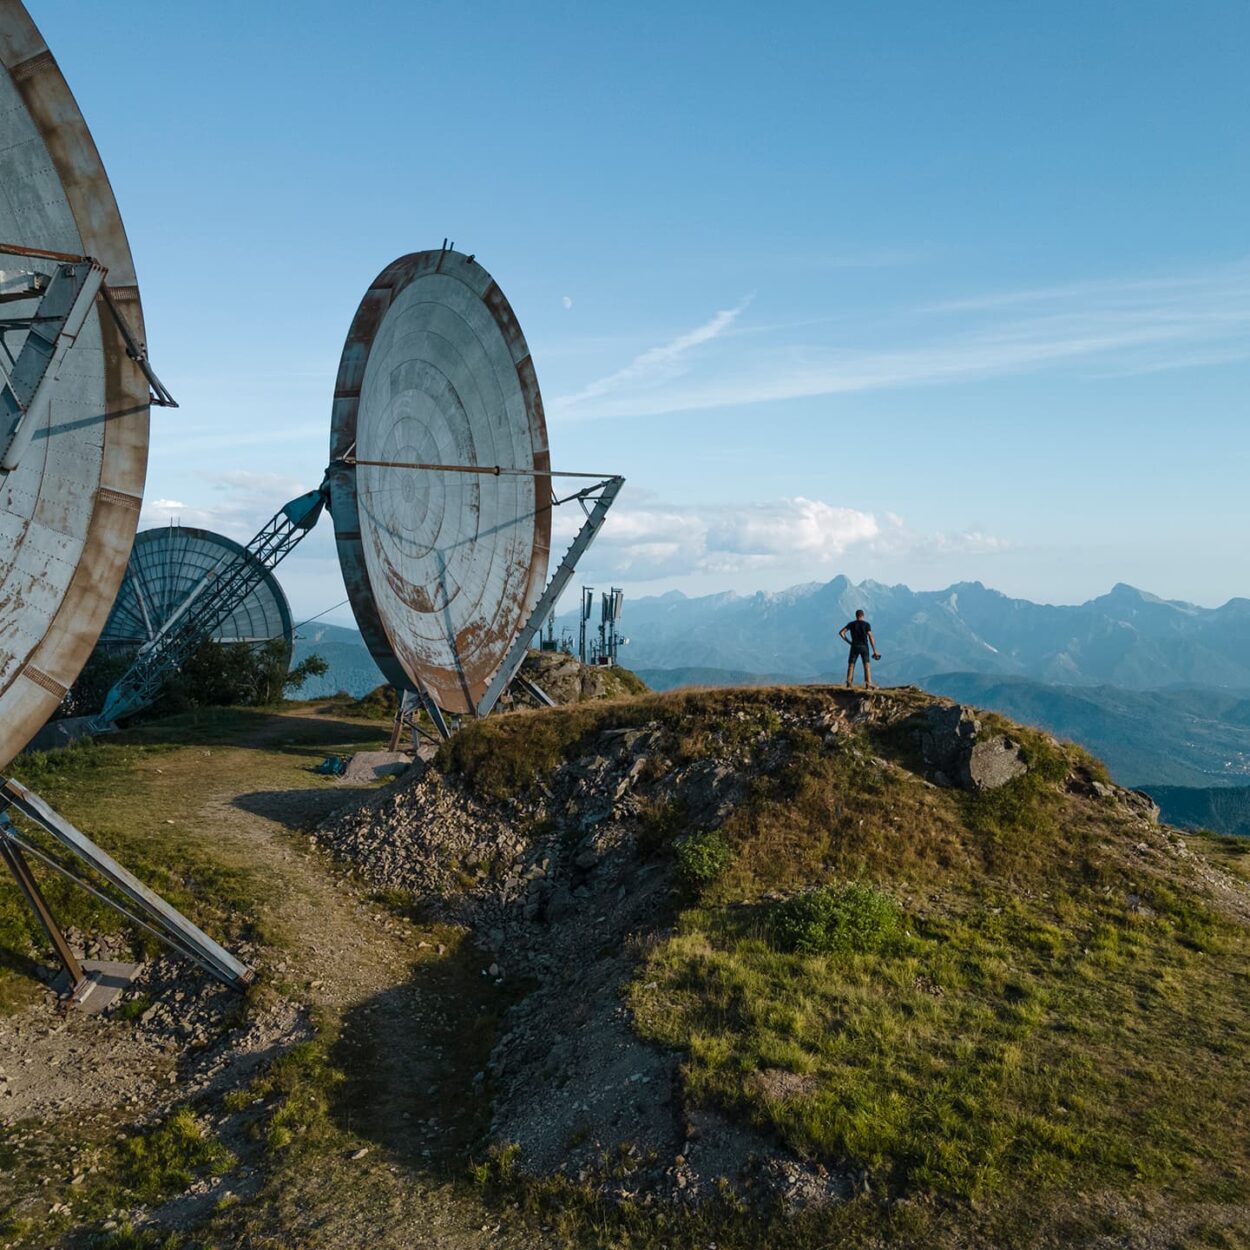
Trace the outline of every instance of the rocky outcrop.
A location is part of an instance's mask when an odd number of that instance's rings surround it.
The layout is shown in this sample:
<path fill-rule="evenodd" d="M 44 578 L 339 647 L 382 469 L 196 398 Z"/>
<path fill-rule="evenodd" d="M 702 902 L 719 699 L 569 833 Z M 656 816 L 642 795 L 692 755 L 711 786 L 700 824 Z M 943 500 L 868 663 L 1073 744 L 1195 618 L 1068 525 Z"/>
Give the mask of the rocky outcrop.
<path fill-rule="evenodd" d="M 916 718 L 915 737 L 928 779 L 939 785 L 977 791 L 996 789 L 1025 773 L 1028 768 L 1017 743 L 1004 734 L 983 735 L 981 722 L 971 708 L 958 704 L 939 704 L 924 709 Z"/>
<path fill-rule="evenodd" d="M 566 704 L 605 697 L 603 670 L 581 664 L 577 658 L 564 652 L 545 652 L 531 651 L 522 663 L 521 675 L 538 686 L 558 704 Z M 510 693 L 513 698 L 523 703 L 530 701 L 515 687 Z"/>
<path fill-rule="evenodd" d="M 1098 797 L 1109 800 L 1128 808 L 1136 815 L 1155 825 L 1159 822 L 1161 811 L 1158 804 L 1144 791 L 1129 789 L 1116 785 L 1093 780 L 1089 789 Z"/>

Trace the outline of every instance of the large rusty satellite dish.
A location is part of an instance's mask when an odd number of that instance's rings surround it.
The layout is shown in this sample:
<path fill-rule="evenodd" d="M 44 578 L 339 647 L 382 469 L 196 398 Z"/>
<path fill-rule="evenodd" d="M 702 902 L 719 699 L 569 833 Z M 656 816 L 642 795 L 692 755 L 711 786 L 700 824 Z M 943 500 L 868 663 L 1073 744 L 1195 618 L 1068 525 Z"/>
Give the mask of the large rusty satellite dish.
<path fill-rule="evenodd" d="M 551 528 L 550 462 L 541 398 L 528 347 L 510 305 L 492 277 L 470 257 L 448 249 L 410 254 L 385 268 L 364 296 L 347 337 L 336 385 L 331 434 L 332 511 L 340 560 L 357 623 L 372 654 L 389 681 L 403 689 L 422 690 L 446 712 L 472 714 L 546 584 Z M 461 466 L 455 469 L 407 470 L 389 467 L 402 464 Z M 503 474 L 465 472 L 463 466 L 514 470 Z"/>
<path fill-rule="evenodd" d="M 138 520 L 145 475 L 150 391 L 143 371 L 129 356 L 120 329 L 97 298 L 59 373 L 50 415 L 13 470 L 0 474 L 0 768 L 4 767 L 48 719 L 87 659 L 107 617 L 123 575 Z M 107 268 L 106 288 L 139 342 L 143 337 L 143 322 L 131 253 L 113 195 L 94 143 L 62 74 L 19 0 L 0 0 L 0 245 L 94 258 Z M 46 257 L 22 256 L 21 269 L 50 275 L 57 262 Z M 4 303 L 5 317 L 33 314 L 37 299 Z M 11 256 L 0 251 L 0 267 L 9 268 Z"/>

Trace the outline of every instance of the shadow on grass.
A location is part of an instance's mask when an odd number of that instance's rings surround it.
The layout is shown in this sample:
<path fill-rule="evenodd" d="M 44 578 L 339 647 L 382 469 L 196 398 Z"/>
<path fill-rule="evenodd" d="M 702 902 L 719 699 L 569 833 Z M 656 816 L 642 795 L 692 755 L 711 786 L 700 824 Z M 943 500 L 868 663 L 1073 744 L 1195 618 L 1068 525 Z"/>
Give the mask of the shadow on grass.
<path fill-rule="evenodd" d="M 307 832 L 331 814 L 377 792 L 377 786 L 343 786 L 327 778 L 321 785 L 306 789 L 292 789 L 257 791 L 238 795 L 231 800 L 231 805 L 241 810 L 279 824 L 294 832 Z"/>
<path fill-rule="evenodd" d="M 347 1012 L 329 1058 L 345 1078 L 334 1087 L 330 1114 L 341 1129 L 376 1143 L 407 1165 L 462 1177 L 468 1156 L 489 1126 L 488 1083 L 483 1074 L 503 1015 L 525 990 L 520 984 L 499 986 L 481 973 L 489 960 L 462 939 L 444 954 L 419 960 L 407 981 L 371 997 Z"/>
<path fill-rule="evenodd" d="M 332 746 L 344 743 L 384 742 L 389 736 L 389 725 L 384 722 L 340 719 L 341 709 L 326 709 L 326 714 L 304 715 L 254 709 L 217 709 L 210 708 L 186 712 L 131 726 L 102 740 L 123 743 L 185 745 L 219 745 L 250 749 L 270 750 L 286 746 Z"/>
<path fill-rule="evenodd" d="M 27 955 L 13 950 L 0 944 L 0 973 L 10 975 L 28 983 L 36 989 L 41 989 L 47 984 L 52 974 L 49 966 Z M 0 992 L 0 1002 L 4 997 L 3 992 Z"/>

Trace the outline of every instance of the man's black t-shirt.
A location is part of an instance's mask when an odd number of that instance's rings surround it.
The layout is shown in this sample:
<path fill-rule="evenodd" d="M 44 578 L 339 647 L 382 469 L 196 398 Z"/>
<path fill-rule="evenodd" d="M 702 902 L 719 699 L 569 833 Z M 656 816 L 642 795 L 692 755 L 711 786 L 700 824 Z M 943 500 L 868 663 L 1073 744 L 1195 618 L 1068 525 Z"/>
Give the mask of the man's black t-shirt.
<path fill-rule="evenodd" d="M 872 626 L 865 620 L 857 619 L 850 622 L 844 627 L 850 637 L 850 642 L 853 647 L 866 649 L 868 646 L 869 636 Z"/>

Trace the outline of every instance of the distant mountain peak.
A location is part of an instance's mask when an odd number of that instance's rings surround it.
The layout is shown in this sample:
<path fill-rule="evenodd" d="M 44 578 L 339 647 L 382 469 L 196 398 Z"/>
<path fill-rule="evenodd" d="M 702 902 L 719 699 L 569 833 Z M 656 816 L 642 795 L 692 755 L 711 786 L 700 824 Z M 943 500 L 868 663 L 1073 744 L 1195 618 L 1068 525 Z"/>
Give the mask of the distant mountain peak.
<path fill-rule="evenodd" d="M 1134 587 L 1126 583 L 1120 582 L 1114 585 L 1109 593 L 1091 602 L 1095 604 L 1106 604 L 1124 607 L 1148 605 L 1158 607 L 1164 607 L 1181 612 L 1192 614 L 1204 611 L 1195 605 L 1179 600 L 1169 600 Z"/>
<path fill-rule="evenodd" d="M 1211 610 L 1168 601 L 1121 582 L 1101 598 L 1070 605 L 1040 604 L 1007 595 L 974 579 L 923 592 L 868 579 L 856 584 L 844 573 L 826 582 L 801 584 L 773 592 L 634 599 L 627 606 L 631 667 L 716 669 L 826 679 L 845 663 L 845 652 L 836 632 L 858 607 L 866 610 L 884 655 L 879 678 L 889 684 L 918 681 L 935 672 L 974 671 L 1079 686 L 1107 683 L 1142 690 L 1185 681 L 1232 688 L 1250 688 L 1250 604 Z"/>

